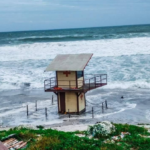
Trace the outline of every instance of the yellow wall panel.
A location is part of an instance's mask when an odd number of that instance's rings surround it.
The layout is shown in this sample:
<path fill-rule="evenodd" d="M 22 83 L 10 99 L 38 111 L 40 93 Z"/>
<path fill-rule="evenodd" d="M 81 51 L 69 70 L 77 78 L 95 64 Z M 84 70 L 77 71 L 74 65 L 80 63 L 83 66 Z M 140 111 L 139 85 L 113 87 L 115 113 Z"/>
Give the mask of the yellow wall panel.
<path fill-rule="evenodd" d="M 68 88 L 71 87 L 69 88 L 73 87 L 72 88 L 76 87 L 76 72 L 74 71 L 70 71 L 70 75 L 69 73 L 67 77 L 66 74 L 63 73 L 66 71 L 58 71 L 57 73 L 58 83 L 58 87 L 64 88 Z"/>
<path fill-rule="evenodd" d="M 77 95 L 73 92 L 66 92 L 66 111 L 67 113 L 69 108 L 69 112 L 77 112 Z"/>

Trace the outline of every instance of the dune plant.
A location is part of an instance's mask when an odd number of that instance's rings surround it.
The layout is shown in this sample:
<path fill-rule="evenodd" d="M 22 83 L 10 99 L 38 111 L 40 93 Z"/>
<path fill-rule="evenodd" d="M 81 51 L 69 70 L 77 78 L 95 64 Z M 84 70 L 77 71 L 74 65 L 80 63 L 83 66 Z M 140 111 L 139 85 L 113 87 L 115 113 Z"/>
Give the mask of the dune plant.
<path fill-rule="evenodd" d="M 102 137 L 107 136 L 112 133 L 115 132 L 115 126 L 108 121 L 103 121 L 103 122 L 95 124 L 96 125 L 90 126 L 89 126 L 87 131 L 87 135 L 92 135 L 94 137 Z"/>

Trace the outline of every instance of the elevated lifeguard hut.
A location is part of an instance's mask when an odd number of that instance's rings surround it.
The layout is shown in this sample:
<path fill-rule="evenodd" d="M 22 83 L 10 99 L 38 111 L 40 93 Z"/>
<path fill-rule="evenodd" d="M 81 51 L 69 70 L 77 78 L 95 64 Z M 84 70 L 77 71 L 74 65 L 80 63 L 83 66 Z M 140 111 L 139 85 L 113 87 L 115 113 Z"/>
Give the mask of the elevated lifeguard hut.
<path fill-rule="evenodd" d="M 84 72 L 84 70 L 86 66 L 91 58 L 93 54 L 88 54 L 82 53 L 84 54 L 60 54 L 55 57 L 55 58 L 46 69 L 45 71 L 56 71 L 56 76 L 51 78 L 44 81 L 44 86 L 45 92 L 53 92 L 57 95 L 58 105 L 58 112 L 61 113 L 74 113 L 79 114 L 85 111 L 86 107 L 85 93 L 90 90 L 103 86 L 107 84 L 107 74 L 93 75 L 93 77 L 89 79 L 85 79 Z"/>

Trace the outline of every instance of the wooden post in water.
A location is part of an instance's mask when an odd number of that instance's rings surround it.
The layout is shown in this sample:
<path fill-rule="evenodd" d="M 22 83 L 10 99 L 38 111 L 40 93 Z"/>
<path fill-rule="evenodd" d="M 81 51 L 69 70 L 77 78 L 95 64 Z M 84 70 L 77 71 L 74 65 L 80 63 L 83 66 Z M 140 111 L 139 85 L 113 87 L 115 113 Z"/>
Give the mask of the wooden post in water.
<path fill-rule="evenodd" d="M 53 104 L 53 94 L 52 96 L 52 106 Z"/>
<path fill-rule="evenodd" d="M 105 100 L 105 105 L 106 109 L 108 109 L 107 102 L 107 100 Z"/>
<path fill-rule="evenodd" d="M 35 103 L 35 109 L 37 112 L 37 100 Z"/>
<path fill-rule="evenodd" d="M 102 113 L 104 113 L 104 109 L 103 102 L 102 103 Z"/>
<path fill-rule="evenodd" d="M 47 108 L 45 108 L 45 115 L 47 119 Z"/>
<path fill-rule="evenodd" d="M 27 107 L 27 117 L 29 115 L 28 112 L 28 104 Z"/>
<path fill-rule="evenodd" d="M 94 118 L 94 111 L 92 106 L 92 118 Z"/>

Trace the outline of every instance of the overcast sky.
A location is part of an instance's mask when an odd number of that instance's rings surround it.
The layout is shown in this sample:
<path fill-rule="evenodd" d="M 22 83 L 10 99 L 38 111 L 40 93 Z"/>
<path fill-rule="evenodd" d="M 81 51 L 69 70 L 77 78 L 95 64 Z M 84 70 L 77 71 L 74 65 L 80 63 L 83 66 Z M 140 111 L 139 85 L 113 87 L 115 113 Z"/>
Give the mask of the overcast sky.
<path fill-rule="evenodd" d="M 92 27 L 107 26 L 127 25 L 140 24 L 150 24 L 150 0 L 0 0 L 0 31 L 9 31 L 32 30 L 52 29 L 73 28 Z"/>

